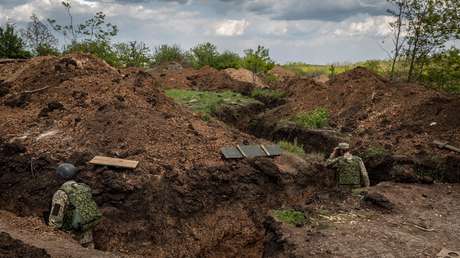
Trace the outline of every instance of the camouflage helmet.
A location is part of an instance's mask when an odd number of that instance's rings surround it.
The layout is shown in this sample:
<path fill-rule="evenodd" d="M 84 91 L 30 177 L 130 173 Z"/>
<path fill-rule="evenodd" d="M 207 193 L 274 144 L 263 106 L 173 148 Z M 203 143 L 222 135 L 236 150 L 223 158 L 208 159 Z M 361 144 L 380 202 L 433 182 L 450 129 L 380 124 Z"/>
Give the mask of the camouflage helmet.
<path fill-rule="evenodd" d="M 338 148 L 338 149 L 347 151 L 348 150 L 350 149 L 350 145 L 347 143 L 339 143 Z"/>
<path fill-rule="evenodd" d="M 57 167 L 56 171 L 59 176 L 65 179 L 70 179 L 74 177 L 77 174 L 78 170 L 73 164 L 67 163 L 62 163 Z"/>

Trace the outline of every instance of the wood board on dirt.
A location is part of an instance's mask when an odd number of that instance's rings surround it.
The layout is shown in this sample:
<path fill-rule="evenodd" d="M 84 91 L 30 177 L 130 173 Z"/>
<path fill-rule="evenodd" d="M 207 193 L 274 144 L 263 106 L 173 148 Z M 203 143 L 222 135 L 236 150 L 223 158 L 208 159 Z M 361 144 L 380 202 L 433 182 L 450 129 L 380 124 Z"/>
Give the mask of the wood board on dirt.
<path fill-rule="evenodd" d="M 138 166 L 139 162 L 137 161 L 113 158 L 100 156 L 96 156 L 88 163 L 96 165 L 101 165 L 117 167 L 134 169 Z"/>

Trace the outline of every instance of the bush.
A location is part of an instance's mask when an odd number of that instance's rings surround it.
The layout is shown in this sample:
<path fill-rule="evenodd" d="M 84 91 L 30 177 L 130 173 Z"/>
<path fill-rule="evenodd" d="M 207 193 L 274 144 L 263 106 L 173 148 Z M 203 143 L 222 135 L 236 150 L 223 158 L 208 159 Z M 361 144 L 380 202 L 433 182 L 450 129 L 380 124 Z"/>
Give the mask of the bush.
<path fill-rule="evenodd" d="M 432 61 L 425 70 L 423 79 L 431 86 L 448 92 L 455 93 L 460 93 L 460 50 L 453 48 L 442 53 L 436 55 L 432 57 Z"/>
<path fill-rule="evenodd" d="M 224 69 L 233 68 L 237 69 L 241 67 L 241 57 L 237 54 L 229 51 L 225 51 L 225 52 L 219 55 L 213 67 L 220 70 Z"/>
<path fill-rule="evenodd" d="M 183 52 L 178 45 L 161 45 L 157 47 L 156 46 L 153 56 L 153 62 L 158 65 L 163 63 L 176 62 L 182 63 L 185 59 L 184 53 Z"/>
<path fill-rule="evenodd" d="M 22 39 L 18 34 L 13 24 L 9 24 L 7 23 L 4 27 L 0 27 L 0 58 L 26 58 L 31 57 L 31 53 L 25 49 L 25 45 Z"/>
<path fill-rule="evenodd" d="M 128 43 L 121 43 L 114 45 L 114 49 L 117 60 L 118 66 L 129 67 L 144 67 L 151 63 L 150 50 L 144 43 L 140 42 L 133 41 Z"/>
<path fill-rule="evenodd" d="M 273 210 L 273 216 L 278 220 L 282 222 L 287 223 L 293 225 L 302 225 L 305 223 L 306 219 L 304 214 L 305 213 L 293 210 L 288 209 L 290 210 Z"/>
<path fill-rule="evenodd" d="M 105 41 L 87 41 L 79 43 L 74 43 L 66 47 L 65 53 L 88 53 L 93 55 L 104 60 L 109 64 L 113 66 L 120 66 L 119 60 L 116 54 L 109 43 Z"/>
<path fill-rule="evenodd" d="M 286 141 L 282 141 L 278 142 L 278 145 L 284 150 L 293 154 L 295 154 L 299 156 L 303 156 L 305 155 L 305 151 L 304 150 L 303 145 L 297 143 L 297 140 L 294 140 L 294 143 L 291 143 Z"/>
<path fill-rule="evenodd" d="M 203 43 L 198 45 L 191 49 L 187 55 L 187 58 L 189 62 L 194 68 L 198 69 L 207 66 L 215 67 L 219 54 L 217 51 L 217 47 L 211 43 L 207 42 L 208 43 Z"/>
<path fill-rule="evenodd" d="M 314 129 L 324 128 L 324 127 L 328 126 L 329 117 L 329 113 L 327 109 L 320 107 L 309 112 L 305 112 L 297 114 L 292 120 L 294 122 L 298 125 L 305 128 Z"/>
<path fill-rule="evenodd" d="M 370 147 L 364 152 L 362 156 L 366 159 L 373 158 L 380 158 L 385 156 L 389 154 L 389 152 L 384 148 L 380 146 L 374 146 Z"/>

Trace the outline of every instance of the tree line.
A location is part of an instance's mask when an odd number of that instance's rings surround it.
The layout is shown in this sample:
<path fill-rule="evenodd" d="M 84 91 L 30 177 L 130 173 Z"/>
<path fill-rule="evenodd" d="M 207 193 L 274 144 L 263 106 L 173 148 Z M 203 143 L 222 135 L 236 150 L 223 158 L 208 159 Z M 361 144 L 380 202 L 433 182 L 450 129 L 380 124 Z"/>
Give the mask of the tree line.
<path fill-rule="evenodd" d="M 30 22 L 22 29 L 18 29 L 14 24 L 8 23 L 0 28 L 0 58 L 28 58 L 34 56 L 56 55 L 79 52 L 92 54 L 104 60 L 111 65 L 117 67 L 147 67 L 172 62 L 177 62 L 198 68 L 209 66 L 217 69 L 238 68 L 244 67 L 250 70 L 255 74 L 265 73 L 274 67 L 274 62 L 270 57 L 268 49 L 262 46 L 252 49 L 245 50 L 243 57 L 230 51 L 219 52 L 216 46 L 210 43 L 199 44 L 187 51 L 182 50 L 178 45 L 161 45 L 151 49 L 142 42 L 135 41 L 118 43 L 113 43 L 113 38 L 119 33 L 118 26 L 106 21 L 106 15 L 102 12 L 98 12 L 92 17 L 80 23 L 73 17 L 71 1 L 67 0 L 62 3 L 68 19 L 62 24 L 54 19 L 40 20 L 35 14 L 30 17 Z M 55 34 L 59 35 L 64 42 L 63 48 L 59 50 L 59 42 Z"/>

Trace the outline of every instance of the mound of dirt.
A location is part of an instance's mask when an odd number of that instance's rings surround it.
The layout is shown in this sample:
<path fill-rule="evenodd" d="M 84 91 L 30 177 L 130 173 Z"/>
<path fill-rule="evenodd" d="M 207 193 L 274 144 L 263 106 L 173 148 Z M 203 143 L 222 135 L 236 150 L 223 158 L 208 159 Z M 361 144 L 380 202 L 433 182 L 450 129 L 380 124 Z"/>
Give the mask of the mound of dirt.
<path fill-rule="evenodd" d="M 233 80 L 239 81 L 247 83 L 255 84 L 255 87 L 260 88 L 264 88 L 268 87 L 264 83 L 257 75 L 252 75 L 254 74 L 250 71 L 246 69 L 242 68 L 237 69 L 231 68 L 227 69 L 223 71 L 228 74 Z"/>
<path fill-rule="evenodd" d="M 275 160 L 266 159 L 251 161 L 224 162 L 220 154 L 220 147 L 243 143 L 257 143 L 255 139 L 214 121 L 206 123 L 165 96 L 158 87 L 158 83 L 152 75 L 136 68 L 119 71 L 88 55 L 69 55 L 62 57 L 37 58 L 26 62 L 19 70 L 0 66 L 1 71 L 10 71 L 3 75 L 8 93 L 0 98 L 0 114 L 3 120 L 0 126 L 0 169 L 0 207 L 20 215 L 47 216 L 52 195 L 64 181 L 55 174 L 54 170 L 59 162 L 71 162 L 81 169 L 76 180 L 90 185 L 95 199 L 103 213 L 103 220 L 95 230 L 96 248 L 133 254 L 167 257 L 261 256 L 264 246 L 264 215 L 269 209 L 281 205 L 281 199 L 290 199 L 284 191 L 287 184 L 296 189 L 288 192 L 299 196 L 306 191 L 305 187 L 297 188 L 294 178 L 304 177 L 281 172 Z M 97 154 L 141 161 L 135 171 L 87 165 L 88 161 Z M 200 72 L 206 75 L 194 77 L 198 87 L 242 85 L 207 67 Z M 325 178 L 332 175 L 323 170 Z M 324 177 L 316 175 L 318 180 Z"/>
<path fill-rule="evenodd" d="M 284 81 L 297 76 L 296 73 L 290 70 L 286 69 L 281 66 L 278 65 L 274 67 L 269 73 L 276 76 L 279 79 L 283 81 Z"/>
<path fill-rule="evenodd" d="M 44 258 L 51 257 L 44 249 L 40 249 L 26 244 L 19 240 L 14 239 L 8 234 L 4 232 L 0 232 L 0 257 L 9 258 L 19 257 L 40 258 Z"/>
<path fill-rule="evenodd" d="M 308 111 L 318 107 L 325 107 L 330 111 L 331 117 L 330 122 L 331 126 L 343 132 L 352 134 L 356 147 L 381 146 L 400 154 L 409 155 L 427 151 L 431 152 L 446 153 L 436 149 L 432 144 L 434 139 L 447 141 L 454 145 L 460 146 L 460 119 L 455 119 L 460 110 L 460 97 L 434 91 L 418 85 L 392 83 L 382 77 L 363 68 L 357 68 L 351 71 L 341 74 L 326 84 L 320 83 L 310 79 L 294 79 L 287 82 L 282 89 L 290 93 L 288 103 L 276 110 L 270 111 L 265 114 L 264 119 L 271 121 L 287 118 L 303 111 Z"/>
<path fill-rule="evenodd" d="M 249 94 L 254 86 L 252 83 L 252 76 L 250 83 L 242 80 L 241 76 L 237 74 L 236 78 L 232 78 L 226 71 L 219 71 L 211 67 L 206 66 L 198 70 L 190 68 L 185 68 L 181 70 L 162 69 L 154 69 L 149 72 L 156 80 L 159 87 L 166 89 L 188 89 L 208 91 L 214 91 L 229 90 L 241 93 Z"/>

